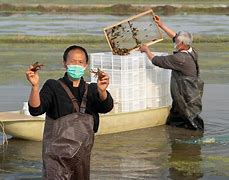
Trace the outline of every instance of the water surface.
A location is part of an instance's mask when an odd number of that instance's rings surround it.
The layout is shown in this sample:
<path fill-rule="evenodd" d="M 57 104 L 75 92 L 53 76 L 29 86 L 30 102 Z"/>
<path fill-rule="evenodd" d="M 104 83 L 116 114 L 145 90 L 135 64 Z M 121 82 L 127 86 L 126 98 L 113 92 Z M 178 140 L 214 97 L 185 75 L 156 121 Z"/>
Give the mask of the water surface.
<path fill-rule="evenodd" d="M 11 14 L 13 15 L 0 14 L 0 35 L 27 35 L 46 36 L 50 36 L 57 35 L 55 36 L 76 35 L 88 34 L 93 35 L 102 35 L 104 27 L 110 26 L 119 22 L 129 17 L 129 16 L 102 15 L 78 14 Z M 194 34 L 207 35 L 229 35 L 229 16 L 225 15 L 174 15 L 172 16 L 161 16 L 162 20 L 170 27 L 176 31 L 184 30 L 185 31 L 189 31 Z"/>
<path fill-rule="evenodd" d="M 203 99 L 203 109 L 202 116 L 205 122 L 205 130 L 204 134 L 181 129 L 162 126 L 122 133 L 100 136 L 96 137 L 92 155 L 91 168 L 91 179 L 111 180 L 122 179 L 171 179 L 175 180 L 192 179 L 218 180 L 229 179 L 229 89 L 229 85 L 224 85 L 210 84 L 205 86 L 205 91 Z M 30 90 L 30 87 L 22 85 L 20 79 L 25 79 L 24 71 L 29 64 L 37 59 L 46 65 L 42 72 L 46 79 L 54 74 L 59 77 L 61 69 L 61 53 L 67 45 L 61 45 L 49 46 L 45 44 L 28 44 L 30 45 L 2 44 L 1 49 L 0 67 L 2 74 L 0 77 L 0 111 L 20 110 L 24 101 L 27 101 Z M 103 28 L 127 18 L 127 16 L 96 15 L 56 14 L 14 14 L 9 16 L 1 14 L 0 19 L 0 35 L 30 35 L 45 36 L 60 35 L 60 36 L 81 34 L 102 35 Z M 41 143 L 15 139 L 11 139 L 7 147 L 0 146 L 0 179 L 12 180 L 15 179 L 41 179 Z M 229 35 L 229 16 L 223 15 L 176 15 L 174 16 L 161 16 L 166 24 L 176 30 L 187 30 L 200 35 Z M 213 78 L 212 74 L 217 77 L 218 83 L 223 82 L 227 82 L 228 66 L 227 58 L 228 54 L 227 49 L 223 49 L 216 46 L 216 50 L 209 49 L 207 45 L 204 51 L 204 56 L 200 54 L 200 60 L 204 60 L 207 64 L 215 62 L 214 69 L 207 67 L 202 70 L 210 73 L 208 77 Z M 213 74 L 216 70 L 217 74 Z M 11 51 L 12 46 L 14 51 Z"/>
<path fill-rule="evenodd" d="M 204 134 L 192 131 L 164 126 L 144 129 L 121 133 L 99 136 L 95 137 L 95 143 L 93 150 L 91 164 L 91 179 L 101 180 L 134 179 L 170 179 L 174 180 L 181 179 L 188 179 L 195 180 L 199 179 L 212 180 L 225 180 L 229 178 L 229 110 L 229 85 L 223 85 L 209 84 L 205 86 L 205 91 L 203 99 L 203 109 L 202 116 L 205 122 L 205 130 Z M 41 179 L 41 142 L 36 142 L 11 139 L 6 149 L 1 148 L 0 157 L 0 179 Z M 25 86 L 14 90 L 18 92 L 18 96 L 13 98 L 18 100 L 24 101 L 29 88 Z M 17 104 L 10 100 L 8 110 L 16 108 Z M 5 102 L 0 103 L 0 110 L 8 100 L 4 99 Z M 7 88 L 5 85 L 5 90 L 0 93 L 7 95 Z M 13 92 L 12 87 L 8 88 Z"/>

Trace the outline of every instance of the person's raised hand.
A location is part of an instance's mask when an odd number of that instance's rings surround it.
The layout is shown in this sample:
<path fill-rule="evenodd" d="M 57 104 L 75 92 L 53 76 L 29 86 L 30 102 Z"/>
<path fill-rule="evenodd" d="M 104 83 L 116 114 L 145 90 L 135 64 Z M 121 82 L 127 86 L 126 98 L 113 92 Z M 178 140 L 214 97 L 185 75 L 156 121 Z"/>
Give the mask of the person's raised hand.
<path fill-rule="evenodd" d="M 97 86 L 99 94 L 101 100 L 105 100 L 107 96 L 107 94 L 106 90 L 109 84 L 109 78 L 108 74 L 102 71 L 99 73 L 101 73 L 99 77 L 98 78 L 97 82 Z"/>
<path fill-rule="evenodd" d="M 155 15 L 153 19 L 158 25 L 160 28 L 162 26 L 162 22 L 159 16 Z"/>
<path fill-rule="evenodd" d="M 39 86 L 39 78 L 38 71 L 34 71 L 34 66 L 31 65 L 27 70 L 26 72 L 26 76 L 27 80 L 31 83 L 32 86 Z"/>
<path fill-rule="evenodd" d="M 145 52 L 145 53 L 149 51 L 150 51 L 149 47 L 145 45 L 141 45 L 139 48 L 139 49 L 141 53 Z"/>

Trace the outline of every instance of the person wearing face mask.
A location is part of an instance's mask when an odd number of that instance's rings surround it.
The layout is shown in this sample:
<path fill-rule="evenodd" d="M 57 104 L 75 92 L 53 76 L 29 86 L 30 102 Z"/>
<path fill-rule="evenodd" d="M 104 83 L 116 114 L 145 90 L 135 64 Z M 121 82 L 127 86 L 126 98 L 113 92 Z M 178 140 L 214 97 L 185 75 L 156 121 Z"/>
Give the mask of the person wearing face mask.
<path fill-rule="evenodd" d="M 26 73 L 26 77 L 31 84 L 31 91 L 28 103 L 30 114 L 36 116 L 46 113 L 45 125 L 44 129 L 42 150 L 43 166 L 43 178 L 47 179 L 86 180 L 90 179 L 90 157 L 94 139 L 94 133 L 97 132 L 99 125 L 99 113 L 106 113 L 112 110 L 113 106 L 113 100 L 109 92 L 106 90 L 109 84 L 109 76 L 104 71 L 96 83 L 87 84 L 84 80 L 83 76 L 88 65 L 88 55 L 86 50 L 82 47 L 74 45 L 66 49 L 63 55 L 63 63 L 66 70 L 64 77 L 57 80 L 51 79 L 47 80 L 39 92 L 39 78 L 38 71 L 34 71 L 33 66 L 29 67 Z"/>
<path fill-rule="evenodd" d="M 168 36 L 172 38 L 174 45 L 174 53 L 170 55 L 166 56 L 155 56 L 146 45 L 142 45 L 139 50 L 145 53 L 151 62 L 155 65 L 165 69 L 170 69 L 172 70 L 170 87 L 172 99 L 172 106 L 166 124 L 173 126 L 186 128 L 194 130 L 204 130 L 204 123 L 203 119 L 199 115 L 202 110 L 202 105 L 201 98 L 202 100 L 204 82 L 200 79 L 199 75 L 198 54 L 196 50 L 192 46 L 193 37 L 189 32 L 181 31 L 176 33 L 168 27 L 161 21 L 159 16 L 155 16 L 154 19 L 160 28 L 166 32 Z"/>

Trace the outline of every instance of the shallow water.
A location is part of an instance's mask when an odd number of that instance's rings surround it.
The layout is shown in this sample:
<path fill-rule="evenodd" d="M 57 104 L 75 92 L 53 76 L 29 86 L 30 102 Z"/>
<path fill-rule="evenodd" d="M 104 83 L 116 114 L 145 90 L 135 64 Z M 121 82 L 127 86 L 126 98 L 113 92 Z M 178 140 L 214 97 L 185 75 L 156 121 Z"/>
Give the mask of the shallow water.
<path fill-rule="evenodd" d="M 203 100 L 203 112 L 201 114 L 205 121 L 205 130 L 204 134 L 182 129 L 162 126 L 109 135 L 97 136 L 95 142 L 93 149 L 91 164 L 91 179 L 111 180 L 122 179 L 168 179 L 179 180 L 188 179 L 195 180 L 199 179 L 212 180 L 223 180 L 229 179 L 229 99 L 229 85 L 206 84 Z M 36 142 L 11 139 L 6 149 L 1 148 L 0 157 L 0 179 L 41 179 L 41 142 Z M 23 86 L 15 89 L 9 86 L 1 86 L 0 99 L 3 99 L 0 103 L 0 109 L 8 110 L 17 109 L 19 101 L 24 101 L 30 88 Z M 16 95 L 5 99 L 3 94 L 11 93 L 9 95 L 17 91 Z M 4 107 L 4 104 L 8 104 L 8 108 Z M 16 103 L 12 100 L 15 99 Z"/>
<path fill-rule="evenodd" d="M 203 100 L 204 105 L 202 115 L 205 121 L 205 131 L 203 135 L 191 131 L 163 126 L 128 132 L 101 136 L 97 136 L 95 142 L 92 155 L 91 179 L 111 180 L 115 179 L 172 179 L 177 180 L 182 179 L 207 179 L 205 180 L 229 179 L 229 89 L 229 85 L 220 85 L 212 84 L 205 86 L 205 92 Z M 59 35 L 92 34 L 97 35 L 102 34 L 102 29 L 107 26 L 118 22 L 128 17 L 127 16 L 93 15 L 25 14 L 15 14 L 10 16 L 0 16 L 0 35 L 12 34 L 25 35 Z M 36 142 L 11 139 L 8 146 L 4 148 L 0 145 L 0 179 L 41 179 L 41 142 Z M 229 16 L 219 15 L 220 16 L 202 15 L 177 15 L 175 16 L 161 16 L 167 25 L 176 30 L 180 30 L 182 24 L 182 30 L 188 30 L 196 34 L 219 35 L 228 35 Z M 30 90 L 28 86 L 21 86 L 17 79 L 17 83 L 4 86 L 0 86 L 0 111 L 19 110 L 22 106 L 23 102 L 27 101 Z M 14 65 L 22 66 L 22 62 L 3 49 L 2 52 L 8 59 Z M 19 49 L 17 53 L 20 59 L 23 53 L 23 59 L 27 60 L 30 53 L 30 48 L 27 52 Z M 5 58 L 1 59 L 2 70 L 13 68 L 3 64 Z M 58 59 L 59 50 L 49 55 Z M 227 52 L 223 52 L 222 56 L 216 56 L 226 59 Z M 3 82 L 9 74 L 9 71 L 5 72 Z M 223 73 L 218 70 L 216 71 L 220 73 L 218 77 L 222 79 Z M 50 48 L 44 47 L 48 53 L 50 54 Z M 39 57 L 45 53 L 43 51 L 35 57 Z M 212 74 L 213 70 L 207 69 Z M 31 57 L 34 57 L 33 49 Z M 21 75 L 18 72 L 17 78 Z"/>
<path fill-rule="evenodd" d="M 0 14 L 0 35 L 29 35 L 44 36 L 61 35 L 59 36 L 68 35 L 78 35 L 82 34 L 99 35 L 103 35 L 103 29 L 108 26 L 115 24 L 129 17 L 129 16 L 100 15 L 98 15 L 62 14 Z M 161 16 L 162 19 L 168 26 L 177 31 L 181 30 L 188 31 L 192 32 L 193 34 L 206 35 L 229 35 L 228 26 L 229 28 L 229 16 L 225 15 L 174 15 L 172 16 Z"/>

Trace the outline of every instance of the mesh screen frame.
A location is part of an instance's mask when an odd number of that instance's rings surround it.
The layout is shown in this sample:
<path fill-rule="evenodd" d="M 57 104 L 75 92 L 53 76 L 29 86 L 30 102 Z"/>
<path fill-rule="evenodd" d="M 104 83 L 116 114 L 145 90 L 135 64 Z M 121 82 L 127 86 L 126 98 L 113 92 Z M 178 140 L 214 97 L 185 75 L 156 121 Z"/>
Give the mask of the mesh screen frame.
<path fill-rule="evenodd" d="M 115 24 L 104 28 L 104 34 L 111 50 L 114 55 L 128 55 L 131 51 L 138 50 L 140 45 L 143 44 L 147 46 L 154 44 L 163 40 L 162 34 L 156 22 L 153 20 L 155 15 L 152 9 L 149 10 L 134 16 Z M 137 36 L 147 30 L 147 28 L 145 28 L 134 26 L 134 23 L 141 18 L 144 18 L 148 16 L 149 18 L 149 27 L 151 26 L 153 32 L 145 35 L 149 36 L 148 35 L 155 38 L 151 39 L 149 37 L 146 41 L 144 38 L 141 39 Z M 122 40 L 128 37 L 129 42 L 128 40 L 125 45 L 125 40 Z M 128 47 L 126 46 L 131 45 Z"/>

